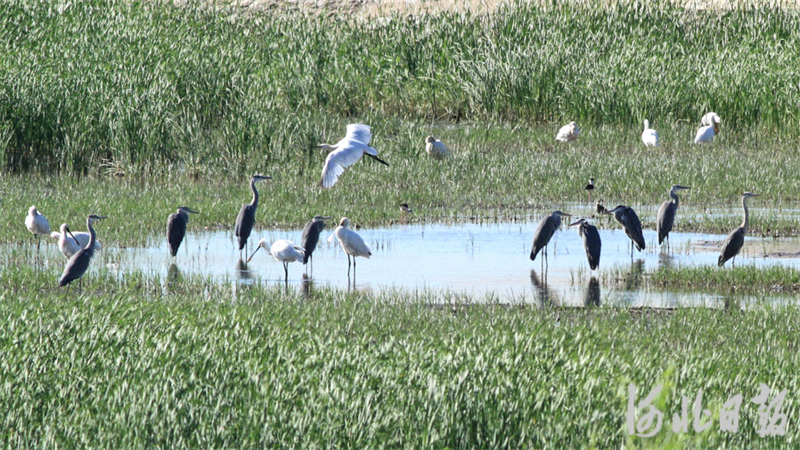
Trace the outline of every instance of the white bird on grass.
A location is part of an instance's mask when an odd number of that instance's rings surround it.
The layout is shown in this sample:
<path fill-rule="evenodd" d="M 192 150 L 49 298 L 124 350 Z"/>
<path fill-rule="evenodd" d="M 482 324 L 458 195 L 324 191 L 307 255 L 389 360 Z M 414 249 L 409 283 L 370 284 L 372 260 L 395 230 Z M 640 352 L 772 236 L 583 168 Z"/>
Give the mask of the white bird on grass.
<path fill-rule="evenodd" d="M 286 240 L 277 240 L 270 246 L 268 239 L 261 239 L 259 242 L 257 247 L 248 259 L 247 262 L 249 262 L 258 250 L 262 248 L 273 256 L 278 261 L 282 263 L 285 271 L 285 280 L 288 281 L 288 264 L 291 262 L 298 262 L 302 263 L 305 257 L 305 253 L 303 248 L 294 244 L 293 242 Z"/>
<path fill-rule="evenodd" d="M 659 146 L 659 137 L 657 131 L 649 127 L 649 122 L 646 118 L 644 121 L 644 129 L 641 138 L 645 146 Z"/>
<path fill-rule="evenodd" d="M 702 117 L 701 122 L 703 126 L 698 129 L 694 142 L 695 143 L 701 143 L 712 142 L 716 134 L 719 134 L 719 125 L 721 121 L 720 117 L 715 112 L 710 112 Z"/>
<path fill-rule="evenodd" d="M 364 155 L 369 156 L 381 163 L 388 166 L 386 162 L 377 157 L 377 150 L 368 145 L 371 139 L 371 130 L 369 126 L 361 124 L 348 124 L 347 129 L 346 136 L 333 146 L 324 143 L 319 145 L 319 147 L 330 152 L 327 157 L 323 168 L 320 185 L 325 188 L 330 188 L 335 185 L 340 175 L 343 174 L 345 169 L 355 163 Z"/>
<path fill-rule="evenodd" d="M 348 276 L 349 278 L 351 264 L 350 258 L 351 254 L 354 258 L 352 263 L 354 275 L 355 275 L 356 267 L 355 257 L 359 256 L 369 258 L 372 254 L 371 250 L 357 233 L 349 229 L 350 222 L 348 218 L 342 218 L 339 225 L 329 237 L 327 242 L 331 243 L 334 237 L 338 238 L 342 248 L 348 256 Z"/>
<path fill-rule="evenodd" d="M 427 154 L 435 159 L 443 159 L 450 156 L 450 152 L 444 143 L 440 140 L 436 139 L 433 135 L 429 135 L 426 139 L 426 150 Z"/>
<path fill-rule="evenodd" d="M 568 124 L 562 127 L 559 131 L 556 137 L 556 141 L 563 142 L 568 142 L 575 141 L 579 134 L 580 130 L 576 122 L 573 121 Z"/>
<path fill-rule="evenodd" d="M 31 206 L 25 220 L 25 224 L 27 228 L 37 239 L 37 250 L 40 250 L 40 235 L 50 235 L 50 226 L 48 220 L 41 214 L 40 214 L 35 206 Z"/>
<path fill-rule="evenodd" d="M 68 258 L 70 258 L 81 249 L 87 246 L 90 240 L 90 234 L 87 232 L 72 232 L 68 227 L 66 223 L 62 223 L 60 227 L 60 232 L 51 232 L 50 236 L 58 241 L 58 249 Z M 102 246 L 99 240 L 95 239 L 94 250 L 101 250 Z"/>

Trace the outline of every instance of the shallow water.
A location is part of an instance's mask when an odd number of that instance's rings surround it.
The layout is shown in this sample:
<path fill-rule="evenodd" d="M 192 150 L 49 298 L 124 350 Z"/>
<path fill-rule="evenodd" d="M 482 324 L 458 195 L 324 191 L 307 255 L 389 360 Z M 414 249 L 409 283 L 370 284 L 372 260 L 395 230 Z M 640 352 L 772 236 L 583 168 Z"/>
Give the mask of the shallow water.
<path fill-rule="evenodd" d="M 672 249 L 669 254 L 657 247 L 655 230 L 644 230 L 647 250 L 630 255 L 630 241 L 616 223 L 609 218 L 596 222 L 603 242 L 600 271 L 590 272 L 580 237 L 575 230 L 562 228 L 549 244 L 546 271 L 540 254 L 536 261 L 529 260 L 531 242 L 537 222 L 478 224 L 411 224 L 357 231 L 373 251 L 371 259 L 358 258 L 356 270 L 348 277 L 347 256 L 336 241 L 327 243 L 332 227 L 324 231 L 306 279 L 306 267 L 299 263 L 290 263 L 288 284 L 308 288 L 323 286 L 364 291 L 411 290 L 439 293 L 445 301 L 454 294 L 495 301 L 578 306 L 591 303 L 659 307 L 692 306 L 722 306 L 727 299 L 699 292 L 684 294 L 646 291 L 639 283 L 642 276 L 660 266 L 715 265 L 724 235 L 672 232 L 670 236 Z M 283 266 L 263 250 L 258 251 L 248 265 L 240 261 L 232 231 L 188 233 L 176 259 L 170 258 L 165 239 L 148 248 L 105 248 L 100 254 L 99 263 L 122 277 L 130 270 L 150 272 L 166 280 L 182 275 L 201 274 L 236 285 L 243 283 L 284 283 Z M 777 264 L 800 268 L 800 240 L 749 237 L 735 263 L 762 266 Z M 261 237 L 269 240 L 288 239 L 299 245 L 301 230 L 255 231 L 249 240 L 253 247 Z M 66 260 L 51 243 L 42 247 L 46 265 L 58 275 Z M 601 279 L 615 276 L 608 269 L 619 268 L 624 276 L 616 282 Z"/>

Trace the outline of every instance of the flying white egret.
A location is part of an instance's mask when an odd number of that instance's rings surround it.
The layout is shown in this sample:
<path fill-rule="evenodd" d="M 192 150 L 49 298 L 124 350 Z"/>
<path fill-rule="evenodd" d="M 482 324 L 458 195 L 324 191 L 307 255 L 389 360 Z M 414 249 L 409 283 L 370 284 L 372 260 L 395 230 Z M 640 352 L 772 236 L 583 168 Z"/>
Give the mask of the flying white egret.
<path fill-rule="evenodd" d="M 180 206 L 177 210 L 177 212 L 169 215 L 167 226 L 167 234 L 169 247 L 171 256 L 175 257 L 184 238 L 189 218 L 188 213 L 197 214 L 199 213 L 185 206 Z"/>
<path fill-rule="evenodd" d="M 649 122 L 646 118 L 644 121 L 644 129 L 641 138 L 645 146 L 659 146 L 659 137 L 657 131 L 649 127 Z"/>
<path fill-rule="evenodd" d="M 94 254 L 95 249 L 94 245 L 96 241 L 96 234 L 92 226 L 94 221 L 106 218 L 105 216 L 91 215 L 87 217 L 87 225 L 90 235 L 90 239 L 86 246 L 73 255 L 69 260 L 59 281 L 59 288 L 69 284 L 76 279 L 80 280 L 85 273 Z"/>
<path fill-rule="evenodd" d="M 760 196 L 760 194 L 754 194 L 750 192 L 744 192 L 741 197 L 743 212 L 743 221 L 741 225 L 731 232 L 722 245 L 721 253 L 718 259 L 718 266 L 723 266 L 729 259 L 733 258 L 732 264 L 735 268 L 735 258 L 738 254 L 743 246 L 745 238 L 749 225 L 749 213 L 746 202 L 747 198 Z"/>
<path fill-rule="evenodd" d="M 576 122 L 573 121 L 568 124 L 562 127 L 559 131 L 556 137 L 556 141 L 563 142 L 568 142 L 575 141 L 579 134 L 580 130 Z"/>
<path fill-rule="evenodd" d="M 41 214 L 40 214 L 35 206 L 31 206 L 25 220 L 25 224 L 27 228 L 37 239 L 37 250 L 40 250 L 40 235 L 51 235 L 50 226 L 48 220 Z"/>
<path fill-rule="evenodd" d="M 372 136 L 370 127 L 363 124 L 348 124 L 347 129 L 346 136 L 333 146 L 322 143 L 318 147 L 330 152 L 327 157 L 324 165 L 321 177 L 320 185 L 325 188 L 330 188 L 335 185 L 338 180 L 339 176 L 343 174 L 345 169 L 355 163 L 364 155 L 371 157 L 384 165 L 389 166 L 386 162 L 377 157 L 377 150 L 368 145 Z"/>
<path fill-rule="evenodd" d="M 719 125 L 721 121 L 720 117 L 715 112 L 711 112 L 704 115 L 701 120 L 702 127 L 698 129 L 694 142 L 695 143 L 701 143 L 712 142 L 715 135 L 719 133 Z"/>
<path fill-rule="evenodd" d="M 354 258 L 352 263 L 354 275 L 356 270 L 356 257 L 359 256 L 369 258 L 372 254 L 371 250 L 357 233 L 349 229 L 350 222 L 348 218 L 342 218 L 339 225 L 329 237 L 328 242 L 332 242 L 334 237 L 338 238 L 342 248 L 348 256 L 348 276 L 349 278 L 351 264 L 350 258 L 351 254 Z"/>
<path fill-rule="evenodd" d="M 261 239 L 259 242 L 257 247 L 248 259 L 247 262 L 249 262 L 258 250 L 262 248 L 269 253 L 278 261 L 282 263 L 285 271 L 285 280 L 288 281 L 288 264 L 291 262 L 297 262 L 304 263 L 305 253 L 303 248 L 294 244 L 293 242 L 286 240 L 277 240 L 270 246 L 268 239 Z"/>
<path fill-rule="evenodd" d="M 86 246 L 90 240 L 90 234 L 87 232 L 72 232 L 68 227 L 66 223 L 62 223 L 60 227 L 60 232 L 51 232 L 50 236 L 58 241 L 58 249 L 68 258 L 72 257 L 72 256 Z M 94 250 L 101 250 L 102 248 L 100 241 L 96 239 L 94 245 Z"/>
<path fill-rule="evenodd" d="M 433 135 L 429 135 L 426 139 L 426 150 L 427 154 L 436 159 L 443 159 L 450 156 L 450 152 L 444 143 L 440 140 L 436 139 Z"/>

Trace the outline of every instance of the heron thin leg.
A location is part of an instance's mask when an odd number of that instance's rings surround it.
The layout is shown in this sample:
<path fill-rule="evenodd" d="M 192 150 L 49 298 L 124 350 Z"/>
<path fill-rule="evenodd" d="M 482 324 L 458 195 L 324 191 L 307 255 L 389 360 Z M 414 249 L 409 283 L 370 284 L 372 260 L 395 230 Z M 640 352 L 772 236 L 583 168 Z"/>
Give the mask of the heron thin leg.
<path fill-rule="evenodd" d="M 351 255 L 347 254 L 348 260 L 348 279 L 350 275 L 350 266 L 351 268 L 350 256 Z"/>
<path fill-rule="evenodd" d="M 285 262 L 283 264 L 285 272 L 285 279 L 288 283 L 288 264 L 289 263 Z"/>
<path fill-rule="evenodd" d="M 41 239 L 40 235 L 37 234 L 36 236 L 37 238 L 37 252 L 40 251 L 40 245 Z"/>

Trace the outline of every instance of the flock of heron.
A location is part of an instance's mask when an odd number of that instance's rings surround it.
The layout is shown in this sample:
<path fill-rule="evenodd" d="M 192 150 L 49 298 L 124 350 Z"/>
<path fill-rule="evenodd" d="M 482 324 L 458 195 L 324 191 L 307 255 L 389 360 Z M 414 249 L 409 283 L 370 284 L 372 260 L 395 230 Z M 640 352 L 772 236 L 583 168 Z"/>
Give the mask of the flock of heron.
<path fill-rule="evenodd" d="M 94 222 L 107 217 L 92 214 L 87 219 L 87 232 L 72 232 L 65 222 L 58 232 L 50 232 L 49 221 L 32 205 L 25 220 L 28 230 L 37 237 L 37 250 L 40 246 L 39 235 L 48 235 L 58 240 L 59 250 L 69 259 L 59 281 L 59 287 L 67 286 L 84 275 L 95 252 L 102 248 L 93 226 Z M 388 163 L 379 158 L 377 150 L 369 146 L 372 135 L 370 127 L 362 124 L 349 124 L 344 138 L 333 145 L 321 144 L 317 147 L 329 151 L 324 164 L 319 185 L 324 188 L 332 188 L 345 170 L 366 155 L 388 167 Z M 259 250 L 263 249 L 284 265 L 285 280 L 288 280 L 288 264 L 292 262 L 313 263 L 313 254 L 328 217 L 318 215 L 305 224 L 299 246 L 288 240 L 278 240 L 272 243 L 262 238 L 247 260 L 248 263 Z M 249 182 L 253 195 L 251 202 L 243 205 L 236 219 L 234 229 L 241 257 L 255 224 L 259 197 L 256 182 L 272 179 L 270 176 L 254 175 Z M 350 228 L 350 220 L 344 217 L 328 239 L 329 243 L 337 238 L 348 259 L 348 278 L 351 266 L 355 274 L 356 257 L 370 258 L 372 252 L 361 237 Z M 646 245 L 642 233 L 641 222 L 633 209 L 623 204 L 607 210 L 597 201 L 596 213 L 612 215 L 621 224 L 626 234 L 631 240 L 631 257 L 635 246 L 638 251 L 644 250 Z M 547 245 L 561 224 L 561 218 L 572 216 L 559 210 L 541 219 L 533 238 L 530 260 L 534 260 L 543 249 L 545 262 L 547 257 Z M 590 267 L 593 271 L 600 265 L 601 241 L 597 228 L 585 218 L 580 218 L 568 225 L 577 227 L 582 240 Z M 657 225 L 658 241 L 660 245 L 666 240 L 673 226 L 679 203 L 677 192 L 690 187 L 673 185 L 669 192 L 670 199 L 665 201 L 658 210 Z M 720 266 L 737 255 L 742 248 L 749 221 L 746 199 L 758 195 L 747 192 L 741 194 L 745 220 L 730 234 L 724 243 L 718 262 Z M 175 257 L 184 238 L 190 214 L 199 213 L 186 206 L 182 206 L 167 219 L 167 238 L 171 255 Z M 697 132 L 695 143 L 710 142 L 719 131 L 720 117 L 713 112 L 704 115 L 701 121 L 703 125 Z M 426 151 L 432 158 L 443 159 L 451 156 L 445 144 L 431 135 L 426 138 Z M 575 121 L 559 129 L 556 141 L 569 142 L 576 140 L 580 131 Z M 649 127 L 649 122 L 645 119 L 642 140 L 646 146 L 657 146 L 659 141 L 657 132 Z M 404 214 L 414 214 L 408 204 L 399 205 Z M 585 188 L 589 193 L 595 188 L 593 177 Z"/>

